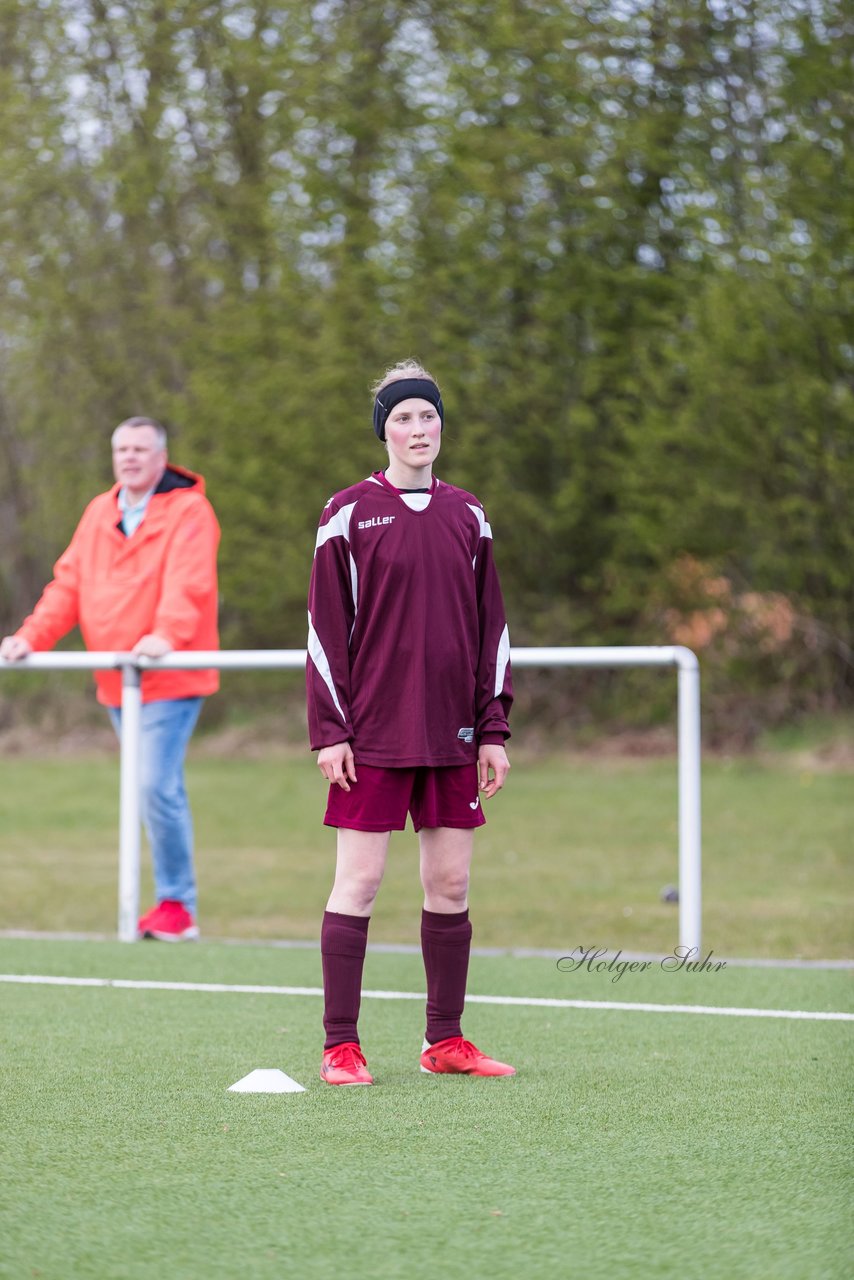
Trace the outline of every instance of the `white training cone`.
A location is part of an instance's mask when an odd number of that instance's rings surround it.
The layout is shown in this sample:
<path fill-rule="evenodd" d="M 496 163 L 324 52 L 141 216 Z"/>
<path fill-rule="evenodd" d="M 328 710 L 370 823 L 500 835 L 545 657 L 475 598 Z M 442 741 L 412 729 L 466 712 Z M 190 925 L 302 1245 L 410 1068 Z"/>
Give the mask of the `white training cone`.
<path fill-rule="evenodd" d="M 255 1093 L 288 1093 L 305 1092 L 304 1087 L 282 1071 L 278 1069 L 255 1069 L 246 1076 L 231 1086 L 228 1091 L 232 1092 Z"/>

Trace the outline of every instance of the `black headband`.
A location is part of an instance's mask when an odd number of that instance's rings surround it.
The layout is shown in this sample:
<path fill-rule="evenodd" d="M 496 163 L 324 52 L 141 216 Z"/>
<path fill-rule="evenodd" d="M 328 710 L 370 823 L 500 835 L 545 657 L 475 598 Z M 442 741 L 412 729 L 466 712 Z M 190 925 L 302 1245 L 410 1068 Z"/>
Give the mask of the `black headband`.
<path fill-rule="evenodd" d="M 385 425 L 388 415 L 397 404 L 411 398 L 425 399 L 435 407 L 443 424 L 443 406 L 440 392 L 435 383 L 428 379 L 413 378 L 393 381 L 381 389 L 376 398 L 373 413 L 373 420 L 375 432 L 381 441 L 386 440 Z"/>

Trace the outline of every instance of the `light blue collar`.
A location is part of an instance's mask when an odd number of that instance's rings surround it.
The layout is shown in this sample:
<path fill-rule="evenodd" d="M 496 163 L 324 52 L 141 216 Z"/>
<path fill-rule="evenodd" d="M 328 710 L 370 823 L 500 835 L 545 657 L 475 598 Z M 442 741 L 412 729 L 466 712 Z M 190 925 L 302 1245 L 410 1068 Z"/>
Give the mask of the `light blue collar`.
<path fill-rule="evenodd" d="M 154 492 L 156 486 L 152 487 L 138 502 L 130 505 L 126 486 L 122 486 L 118 494 L 118 506 L 122 513 L 122 527 L 127 537 L 131 536 L 139 526 L 143 519 L 149 502 Z"/>

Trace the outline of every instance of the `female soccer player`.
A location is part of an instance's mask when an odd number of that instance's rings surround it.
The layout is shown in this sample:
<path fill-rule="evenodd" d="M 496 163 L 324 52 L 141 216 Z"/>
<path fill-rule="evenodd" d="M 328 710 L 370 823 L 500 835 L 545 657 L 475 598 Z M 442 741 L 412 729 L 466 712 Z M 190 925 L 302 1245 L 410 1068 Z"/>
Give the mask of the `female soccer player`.
<path fill-rule="evenodd" d="M 390 832 L 403 829 L 409 811 L 420 841 L 420 867 L 424 896 L 421 937 L 427 984 L 427 1025 L 420 1065 L 425 1072 L 499 1076 L 516 1074 L 514 1068 L 488 1057 L 462 1036 L 461 1025 L 472 933 L 467 898 L 474 829 L 485 822 L 481 803 L 502 788 L 510 766 L 504 747 L 512 698 L 508 632 L 492 550 L 492 532 L 478 498 L 433 476 L 432 468 L 442 443 L 443 405 L 436 379 L 413 360 L 394 365 L 374 388 L 373 427 L 388 451 L 388 466 L 329 499 L 320 520 L 310 585 L 307 683 L 310 742 L 330 787 L 324 823 L 338 829 L 336 874 L 321 930 L 326 1037 L 320 1077 L 334 1086 L 372 1084 L 356 1031 L 369 920 L 384 871 Z"/>

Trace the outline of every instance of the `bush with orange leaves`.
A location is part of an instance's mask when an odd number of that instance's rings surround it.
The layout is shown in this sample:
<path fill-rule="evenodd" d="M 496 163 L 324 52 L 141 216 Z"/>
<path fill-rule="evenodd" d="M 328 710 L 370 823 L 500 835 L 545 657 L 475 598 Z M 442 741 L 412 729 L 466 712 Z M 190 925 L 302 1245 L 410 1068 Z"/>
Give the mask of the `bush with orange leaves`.
<path fill-rule="evenodd" d="M 651 611 L 670 642 L 687 646 L 698 655 L 703 670 L 707 727 L 711 739 L 750 741 L 764 726 L 778 722 L 797 711 L 815 707 L 818 700 L 810 695 L 810 671 L 819 655 L 828 647 L 822 628 L 813 620 L 799 613 L 792 601 L 781 593 L 738 589 L 730 578 L 687 553 L 678 558 L 667 570 Z"/>
<path fill-rule="evenodd" d="M 815 629 L 806 625 L 807 620 L 800 618 L 789 598 L 778 592 L 736 591 L 730 579 L 713 573 L 709 566 L 689 555 L 683 555 L 671 566 L 666 579 L 675 599 L 675 605 L 664 609 L 663 618 L 669 639 L 699 653 L 715 645 L 728 656 L 743 656 L 744 646 L 753 646 L 762 654 L 784 653 L 797 632 L 805 640 Z M 811 636 L 814 646 L 818 636 Z"/>

